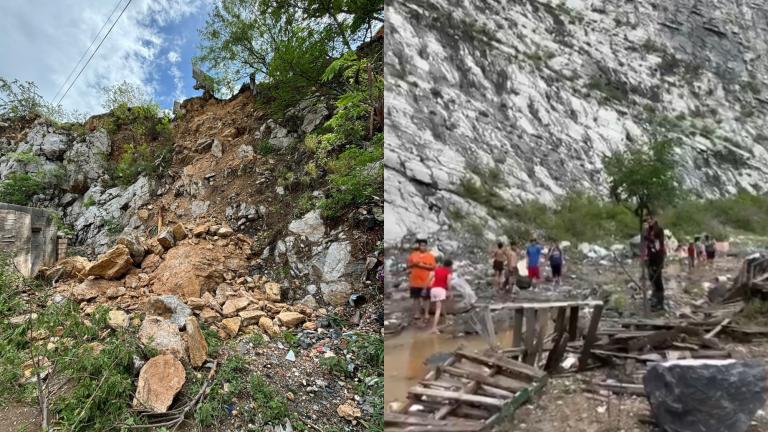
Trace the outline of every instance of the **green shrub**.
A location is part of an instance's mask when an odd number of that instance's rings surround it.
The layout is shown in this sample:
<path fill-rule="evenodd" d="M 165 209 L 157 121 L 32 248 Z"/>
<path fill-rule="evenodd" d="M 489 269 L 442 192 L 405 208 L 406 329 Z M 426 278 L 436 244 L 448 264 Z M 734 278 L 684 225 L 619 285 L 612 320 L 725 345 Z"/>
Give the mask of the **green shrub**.
<path fill-rule="evenodd" d="M 150 178 L 156 178 L 166 172 L 167 168 L 171 161 L 173 149 L 172 145 L 168 144 L 160 144 L 154 147 L 151 147 L 145 143 L 140 145 L 135 145 L 129 144 L 120 158 L 114 169 L 114 176 L 118 184 L 125 186 L 133 184 L 140 176 L 145 175 Z"/>
<path fill-rule="evenodd" d="M 345 210 L 355 206 L 360 206 L 369 203 L 375 195 L 382 196 L 383 188 L 383 166 L 371 167 L 374 162 L 380 161 L 383 157 L 383 145 L 379 143 L 369 148 L 359 148 L 353 147 L 348 149 L 328 163 L 329 172 L 330 194 L 320 204 L 322 215 L 327 218 L 335 218 L 340 216 Z"/>
<path fill-rule="evenodd" d="M 27 205 L 31 202 L 32 197 L 42 192 L 44 188 L 44 184 L 39 174 L 35 173 L 30 174 L 26 173 L 12 172 L 0 184 L 0 201 L 12 204 L 23 205 Z"/>

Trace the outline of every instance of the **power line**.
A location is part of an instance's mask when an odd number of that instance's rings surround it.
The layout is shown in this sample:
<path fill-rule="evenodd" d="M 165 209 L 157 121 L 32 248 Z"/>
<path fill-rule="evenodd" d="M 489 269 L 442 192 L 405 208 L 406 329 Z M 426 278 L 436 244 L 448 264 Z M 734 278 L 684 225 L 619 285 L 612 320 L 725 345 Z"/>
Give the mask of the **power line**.
<path fill-rule="evenodd" d="M 99 30 L 88 47 L 83 53 L 77 62 L 73 67 L 69 74 L 58 90 L 54 96 L 51 100 L 55 100 L 67 84 L 77 68 L 91 49 L 102 32 L 110 21 L 122 2 L 124 0 L 118 0 L 115 6 L 105 22 L 104 23 Z"/>
<path fill-rule="evenodd" d="M 62 101 L 72 87 L 98 51 L 101 46 L 113 29 L 127 8 L 131 4 L 132 0 L 128 0 L 128 1 L 116 19 L 102 39 L 94 51 L 83 66 L 80 71 L 75 77 L 65 92 L 58 101 L 57 105 L 61 104 Z"/>

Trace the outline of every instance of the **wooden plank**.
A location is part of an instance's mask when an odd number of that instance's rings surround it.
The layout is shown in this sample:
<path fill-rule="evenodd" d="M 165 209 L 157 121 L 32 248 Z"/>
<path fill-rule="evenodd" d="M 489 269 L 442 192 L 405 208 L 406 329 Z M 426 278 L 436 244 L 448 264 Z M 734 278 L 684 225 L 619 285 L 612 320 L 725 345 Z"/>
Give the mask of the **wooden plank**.
<path fill-rule="evenodd" d="M 512 348 L 518 348 L 522 346 L 523 317 L 524 318 L 522 309 L 515 309 L 513 312 L 513 323 Z"/>
<path fill-rule="evenodd" d="M 578 333 L 578 329 L 579 307 L 577 306 L 570 307 L 568 332 L 569 334 L 569 341 L 575 341 L 577 337 Z"/>
<path fill-rule="evenodd" d="M 617 394 L 626 394 L 638 396 L 645 396 L 644 386 L 641 384 L 619 383 L 603 382 L 594 381 L 590 383 L 598 390 L 607 390 Z"/>
<path fill-rule="evenodd" d="M 723 329 L 723 327 L 731 322 L 731 318 L 726 318 L 728 319 L 723 320 L 717 327 L 708 333 L 703 337 L 706 339 L 710 339 L 712 338 Z"/>
<path fill-rule="evenodd" d="M 526 364 L 497 356 L 491 357 L 484 357 L 464 351 L 458 351 L 454 354 L 458 357 L 462 358 L 481 364 L 488 366 L 495 366 L 505 370 L 523 375 L 530 379 L 538 379 L 543 377 L 547 374 L 540 370 Z"/>
<path fill-rule="evenodd" d="M 505 400 L 510 400 L 515 397 L 515 393 L 502 390 L 495 387 L 490 386 L 481 384 L 478 390 L 478 395 L 481 392 L 487 393 L 491 397 L 499 398 Z"/>
<path fill-rule="evenodd" d="M 526 350 L 524 357 L 526 363 L 528 363 L 529 357 L 534 348 L 534 344 L 536 331 L 536 309 L 525 309 L 524 314 L 525 318 L 524 329 L 524 346 Z"/>
<path fill-rule="evenodd" d="M 489 418 L 491 414 L 483 408 L 466 405 L 458 405 L 453 411 L 454 415 L 466 418 L 480 419 L 485 420 Z"/>
<path fill-rule="evenodd" d="M 427 426 L 441 429 L 430 429 L 433 430 L 445 430 L 444 427 L 453 426 L 460 426 L 464 428 L 463 430 L 480 431 L 484 425 L 484 422 L 475 420 L 456 419 L 446 420 L 437 420 L 435 419 L 410 415 L 394 413 L 385 413 L 384 418 L 385 425 L 388 424 L 404 425 Z"/>
<path fill-rule="evenodd" d="M 539 354 L 543 346 L 546 335 L 549 316 L 549 308 L 543 308 L 537 310 L 537 333 L 532 350 L 528 353 L 526 353 L 526 363 L 532 365 L 536 365 Z"/>
<path fill-rule="evenodd" d="M 584 342 L 579 360 L 578 370 L 583 371 L 587 366 L 592 346 L 596 340 L 596 332 L 601 318 L 603 306 L 602 304 L 596 306 L 593 310 L 592 316 L 587 334 Z"/>
<path fill-rule="evenodd" d="M 405 428 L 385 428 L 385 432 L 479 432 L 485 427 L 483 421 L 480 426 L 465 425 L 461 424 L 456 425 L 436 426 L 408 426 Z"/>
<path fill-rule="evenodd" d="M 510 309 L 527 309 L 532 308 L 536 309 L 543 308 L 572 307 L 595 307 L 599 305 L 603 305 L 603 301 L 590 300 L 585 301 L 573 301 L 551 302 L 542 302 L 522 303 L 518 302 L 504 303 L 498 303 L 487 305 L 491 310 Z"/>
<path fill-rule="evenodd" d="M 555 337 L 552 343 L 552 348 L 548 354 L 544 369 L 546 372 L 550 372 L 556 369 L 564 352 L 560 350 L 561 342 L 565 333 L 565 321 L 567 309 L 565 307 L 557 308 L 557 312 L 555 326 Z"/>
<path fill-rule="evenodd" d="M 418 387 L 413 387 L 407 392 L 413 396 L 425 396 L 476 404 L 494 407 L 500 407 L 504 405 L 504 401 L 500 399 L 463 393 L 464 392 L 445 391 L 441 390 L 429 389 Z"/>
<path fill-rule="evenodd" d="M 437 419 L 443 419 L 460 405 L 459 403 L 454 403 L 442 407 L 435 413 L 434 418 Z M 472 394 L 476 392 L 479 386 L 479 381 L 472 381 L 472 382 L 462 387 L 461 392 L 463 393 Z M 498 367 L 492 367 L 485 375 L 489 377 L 492 376 L 498 372 Z"/>
<path fill-rule="evenodd" d="M 514 384 L 503 383 L 499 380 L 487 375 L 474 371 L 470 371 L 456 367 L 442 367 L 442 373 L 479 382 L 479 383 L 495 387 L 504 390 L 512 392 L 516 392 L 528 386 L 528 384 L 517 380 Z"/>
<path fill-rule="evenodd" d="M 669 345 L 671 345 L 673 339 L 678 336 L 681 332 L 679 328 L 668 330 L 660 330 L 645 336 L 630 340 L 627 345 L 627 349 L 631 352 L 639 351 L 646 347 L 653 348 Z"/>

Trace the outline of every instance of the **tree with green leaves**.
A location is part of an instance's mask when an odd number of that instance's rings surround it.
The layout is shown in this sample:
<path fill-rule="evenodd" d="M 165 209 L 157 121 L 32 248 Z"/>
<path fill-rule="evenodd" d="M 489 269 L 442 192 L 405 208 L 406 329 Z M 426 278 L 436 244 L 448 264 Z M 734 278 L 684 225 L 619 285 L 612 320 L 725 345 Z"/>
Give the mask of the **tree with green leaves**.
<path fill-rule="evenodd" d="M 676 162 L 673 155 L 675 141 L 668 139 L 658 139 L 646 147 L 635 146 L 619 153 L 615 153 L 604 158 L 603 163 L 609 179 L 609 188 L 611 197 L 618 203 L 625 205 L 633 211 L 638 218 L 639 229 L 641 237 L 641 248 L 643 239 L 643 223 L 645 216 L 665 205 L 672 204 L 680 195 L 678 179 L 676 173 Z M 645 267 L 641 261 L 641 279 L 643 283 L 642 289 L 644 300 L 644 306 L 647 310 L 645 283 Z"/>
<path fill-rule="evenodd" d="M 150 95 L 145 91 L 143 87 L 138 84 L 126 81 L 120 83 L 102 87 L 101 90 L 103 97 L 102 107 L 108 112 L 123 104 L 128 107 L 132 107 L 152 104 L 153 101 Z"/>
<path fill-rule="evenodd" d="M 673 153 L 675 142 L 670 139 L 662 139 L 654 142 L 647 148 L 638 146 L 630 148 L 623 152 L 615 153 L 604 158 L 603 163 L 609 179 L 609 189 L 611 197 L 618 203 L 627 205 L 638 217 L 641 224 L 645 215 L 664 205 L 671 204 L 681 195 L 676 170 L 677 166 Z"/>
<path fill-rule="evenodd" d="M 371 39 L 377 22 L 383 22 L 383 1 L 323 0 L 222 0 L 210 13 L 201 32 L 200 53 L 194 60 L 196 64 L 208 67 L 220 87 L 233 91 L 234 85 L 250 76 L 254 76 L 256 81 L 269 83 L 273 96 L 285 107 L 297 101 L 300 95 L 307 95 L 313 87 L 340 94 L 345 91 L 335 86 L 335 82 L 321 80 L 324 71 L 333 60 L 352 50 L 355 45 Z"/>

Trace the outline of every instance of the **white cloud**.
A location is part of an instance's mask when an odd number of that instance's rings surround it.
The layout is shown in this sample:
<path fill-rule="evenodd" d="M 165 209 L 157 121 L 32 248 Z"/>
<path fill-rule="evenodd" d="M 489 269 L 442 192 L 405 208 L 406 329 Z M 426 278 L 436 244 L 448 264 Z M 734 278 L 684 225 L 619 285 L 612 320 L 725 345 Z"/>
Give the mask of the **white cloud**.
<path fill-rule="evenodd" d="M 178 63 L 181 59 L 181 58 L 180 54 L 176 51 L 171 51 L 167 54 L 167 58 L 169 62 L 174 63 Z"/>
<path fill-rule="evenodd" d="M 75 63 L 89 45 L 115 5 L 114 1 L 62 0 L 55 1 L 37 0 L 3 0 L 0 6 L 0 26 L 3 30 L 0 39 L 0 76 L 35 81 L 38 85 L 43 96 L 50 100 L 61 86 Z M 91 113 L 101 112 L 101 87 L 126 80 L 143 84 L 149 93 L 157 93 L 159 61 L 166 60 L 172 64 L 170 71 L 176 86 L 176 93 L 181 94 L 181 73 L 175 65 L 180 59 L 177 45 L 162 58 L 162 54 L 173 42 L 173 36 L 160 33 L 160 26 L 174 23 L 193 13 L 203 13 L 203 6 L 211 0 L 133 0 L 95 56 L 63 101 L 64 108 L 74 108 Z M 122 8 L 115 13 L 113 20 Z"/>

